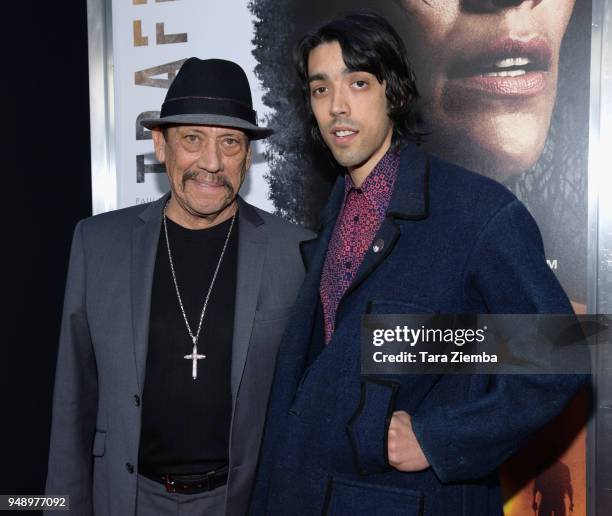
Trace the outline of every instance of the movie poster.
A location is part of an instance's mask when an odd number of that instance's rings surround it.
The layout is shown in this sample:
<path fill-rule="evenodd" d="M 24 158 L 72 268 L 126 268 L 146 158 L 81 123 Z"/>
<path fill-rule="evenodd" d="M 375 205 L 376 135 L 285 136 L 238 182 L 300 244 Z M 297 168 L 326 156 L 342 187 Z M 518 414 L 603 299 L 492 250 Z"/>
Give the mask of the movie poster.
<path fill-rule="evenodd" d="M 549 265 L 558 277 L 579 313 L 586 312 L 587 198 L 587 167 L 591 25 L 591 0 L 544 1 L 510 7 L 505 3 L 451 0 L 251 0 L 250 8 L 255 17 L 254 54 L 257 60 L 256 73 L 265 91 L 264 102 L 272 111 L 268 124 L 277 131 L 268 143 L 270 195 L 277 213 L 311 227 L 317 227 L 317 216 L 337 175 L 343 172 L 335 167 L 330 155 L 308 138 L 307 121 L 292 66 L 292 47 L 304 32 L 337 14 L 364 8 L 374 9 L 392 22 L 405 41 L 419 91 L 418 114 L 424 136 L 423 147 L 433 154 L 502 182 L 526 204 L 541 229 Z M 540 516 L 586 513 L 586 443 L 587 397 L 582 396 L 555 422 L 537 436 L 503 468 L 502 477 L 506 501 L 506 516 L 533 514 Z"/>
<path fill-rule="evenodd" d="M 115 168 L 114 188 L 99 187 L 94 177 L 94 214 L 100 205 L 108 209 L 120 208 L 153 201 L 163 195 L 169 188 L 164 166 L 156 162 L 150 131 L 143 128 L 138 121 L 144 118 L 156 116 L 164 100 L 167 90 L 183 62 L 192 55 L 202 59 L 217 58 L 233 60 L 245 70 L 251 86 L 254 108 L 261 124 L 271 110 L 262 104 L 263 91 L 254 73 L 256 61 L 252 53 L 253 16 L 249 11 L 246 0 L 225 0 L 222 4 L 195 0 L 128 0 L 106 0 L 112 6 L 112 101 L 106 100 L 113 108 L 112 121 L 107 121 L 107 126 L 113 128 L 110 136 Z M 265 210 L 274 211 L 274 205 L 268 198 L 268 187 L 265 177 L 268 167 L 263 155 L 264 143 L 253 142 L 253 163 L 241 189 L 241 195 L 248 201 Z M 94 98 L 92 104 L 92 131 L 93 137 L 105 124 L 96 118 L 98 107 L 105 99 Z M 95 165 L 101 158 L 96 147 L 92 145 L 92 160 Z M 95 203 L 99 195 L 105 198 L 103 202 Z M 97 41 L 90 41 L 90 47 L 96 46 Z"/>

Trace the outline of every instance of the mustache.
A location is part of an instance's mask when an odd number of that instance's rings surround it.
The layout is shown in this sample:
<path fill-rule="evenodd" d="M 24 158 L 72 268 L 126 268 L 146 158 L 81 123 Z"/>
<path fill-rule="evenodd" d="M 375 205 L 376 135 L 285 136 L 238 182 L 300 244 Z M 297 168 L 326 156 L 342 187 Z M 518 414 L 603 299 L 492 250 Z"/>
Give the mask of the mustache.
<path fill-rule="evenodd" d="M 358 130 L 358 124 L 349 118 L 337 118 L 330 122 L 327 126 L 327 131 L 329 132 L 333 131 L 336 127 L 349 127 L 353 130 Z"/>
<path fill-rule="evenodd" d="M 234 190 L 232 185 L 228 178 L 224 175 L 219 173 L 212 174 L 207 172 L 189 170 L 183 173 L 182 180 L 182 186 L 184 190 L 187 181 L 192 180 L 197 180 L 199 179 L 208 183 L 218 186 L 223 186 L 228 189 L 233 193 Z"/>

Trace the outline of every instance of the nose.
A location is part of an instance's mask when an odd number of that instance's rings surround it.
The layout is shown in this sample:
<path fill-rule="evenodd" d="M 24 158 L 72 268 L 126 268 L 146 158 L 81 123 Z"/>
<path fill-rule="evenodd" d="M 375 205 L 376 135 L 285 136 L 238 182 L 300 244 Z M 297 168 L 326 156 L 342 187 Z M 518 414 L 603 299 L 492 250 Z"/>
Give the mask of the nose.
<path fill-rule="evenodd" d="M 223 170 L 223 155 L 219 144 L 212 138 L 205 141 L 200 151 L 197 163 L 198 167 L 210 173 L 216 173 Z"/>
<path fill-rule="evenodd" d="M 342 88 L 335 88 L 332 95 L 330 110 L 332 116 L 336 117 L 341 116 L 346 116 L 350 115 L 350 108 L 347 97 L 345 93 Z"/>
<path fill-rule="evenodd" d="M 471 12 L 494 12 L 500 10 L 518 7 L 522 4 L 532 4 L 531 7 L 535 7 L 544 0 L 463 0 L 463 10 Z"/>

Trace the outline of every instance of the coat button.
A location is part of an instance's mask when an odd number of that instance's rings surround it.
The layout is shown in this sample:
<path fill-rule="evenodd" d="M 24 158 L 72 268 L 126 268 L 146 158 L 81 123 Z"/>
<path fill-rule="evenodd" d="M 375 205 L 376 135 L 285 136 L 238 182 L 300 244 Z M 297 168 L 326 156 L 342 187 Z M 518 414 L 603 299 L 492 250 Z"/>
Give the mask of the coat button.
<path fill-rule="evenodd" d="M 380 239 L 377 239 L 374 243 L 372 249 L 373 252 L 375 253 L 379 253 L 384 247 L 384 240 Z"/>
<path fill-rule="evenodd" d="M 134 397 L 134 403 L 136 407 L 139 407 L 141 403 L 141 400 L 139 396 L 135 394 Z"/>
<path fill-rule="evenodd" d="M 134 472 L 134 466 L 130 463 L 126 463 L 125 466 L 128 473 L 133 474 Z"/>

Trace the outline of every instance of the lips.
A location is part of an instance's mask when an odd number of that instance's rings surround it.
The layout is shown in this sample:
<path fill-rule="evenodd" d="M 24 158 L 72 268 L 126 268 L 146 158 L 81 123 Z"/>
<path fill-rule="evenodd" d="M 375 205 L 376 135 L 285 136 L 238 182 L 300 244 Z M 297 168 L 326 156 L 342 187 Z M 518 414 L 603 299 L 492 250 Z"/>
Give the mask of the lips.
<path fill-rule="evenodd" d="M 224 183 L 215 182 L 204 180 L 200 180 L 194 179 L 194 180 L 199 186 L 217 188 L 221 187 L 225 187 Z"/>
<path fill-rule="evenodd" d="M 340 146 L 349 144 L 355 139 L 359 132 L 358 130 L 352 127 L 348 126 L 341 126 L 335 125 L 330 131 L 335 143 Z"/>
<path fill-rule="evenodd" d="M 509 38 L 500 40 L 491 46 L 467 55 L 463 55 L 454 62 L 450 68 L 448 75 L 451 86 L 456 94 L 466 94 L 473 93 L 503 98 L 517 98 L 534 96 L 540 93 L 545 89 L 551 65 L 552 52 L 549 45 L 543 38 L 535 37 L 525 41 Z"/>

